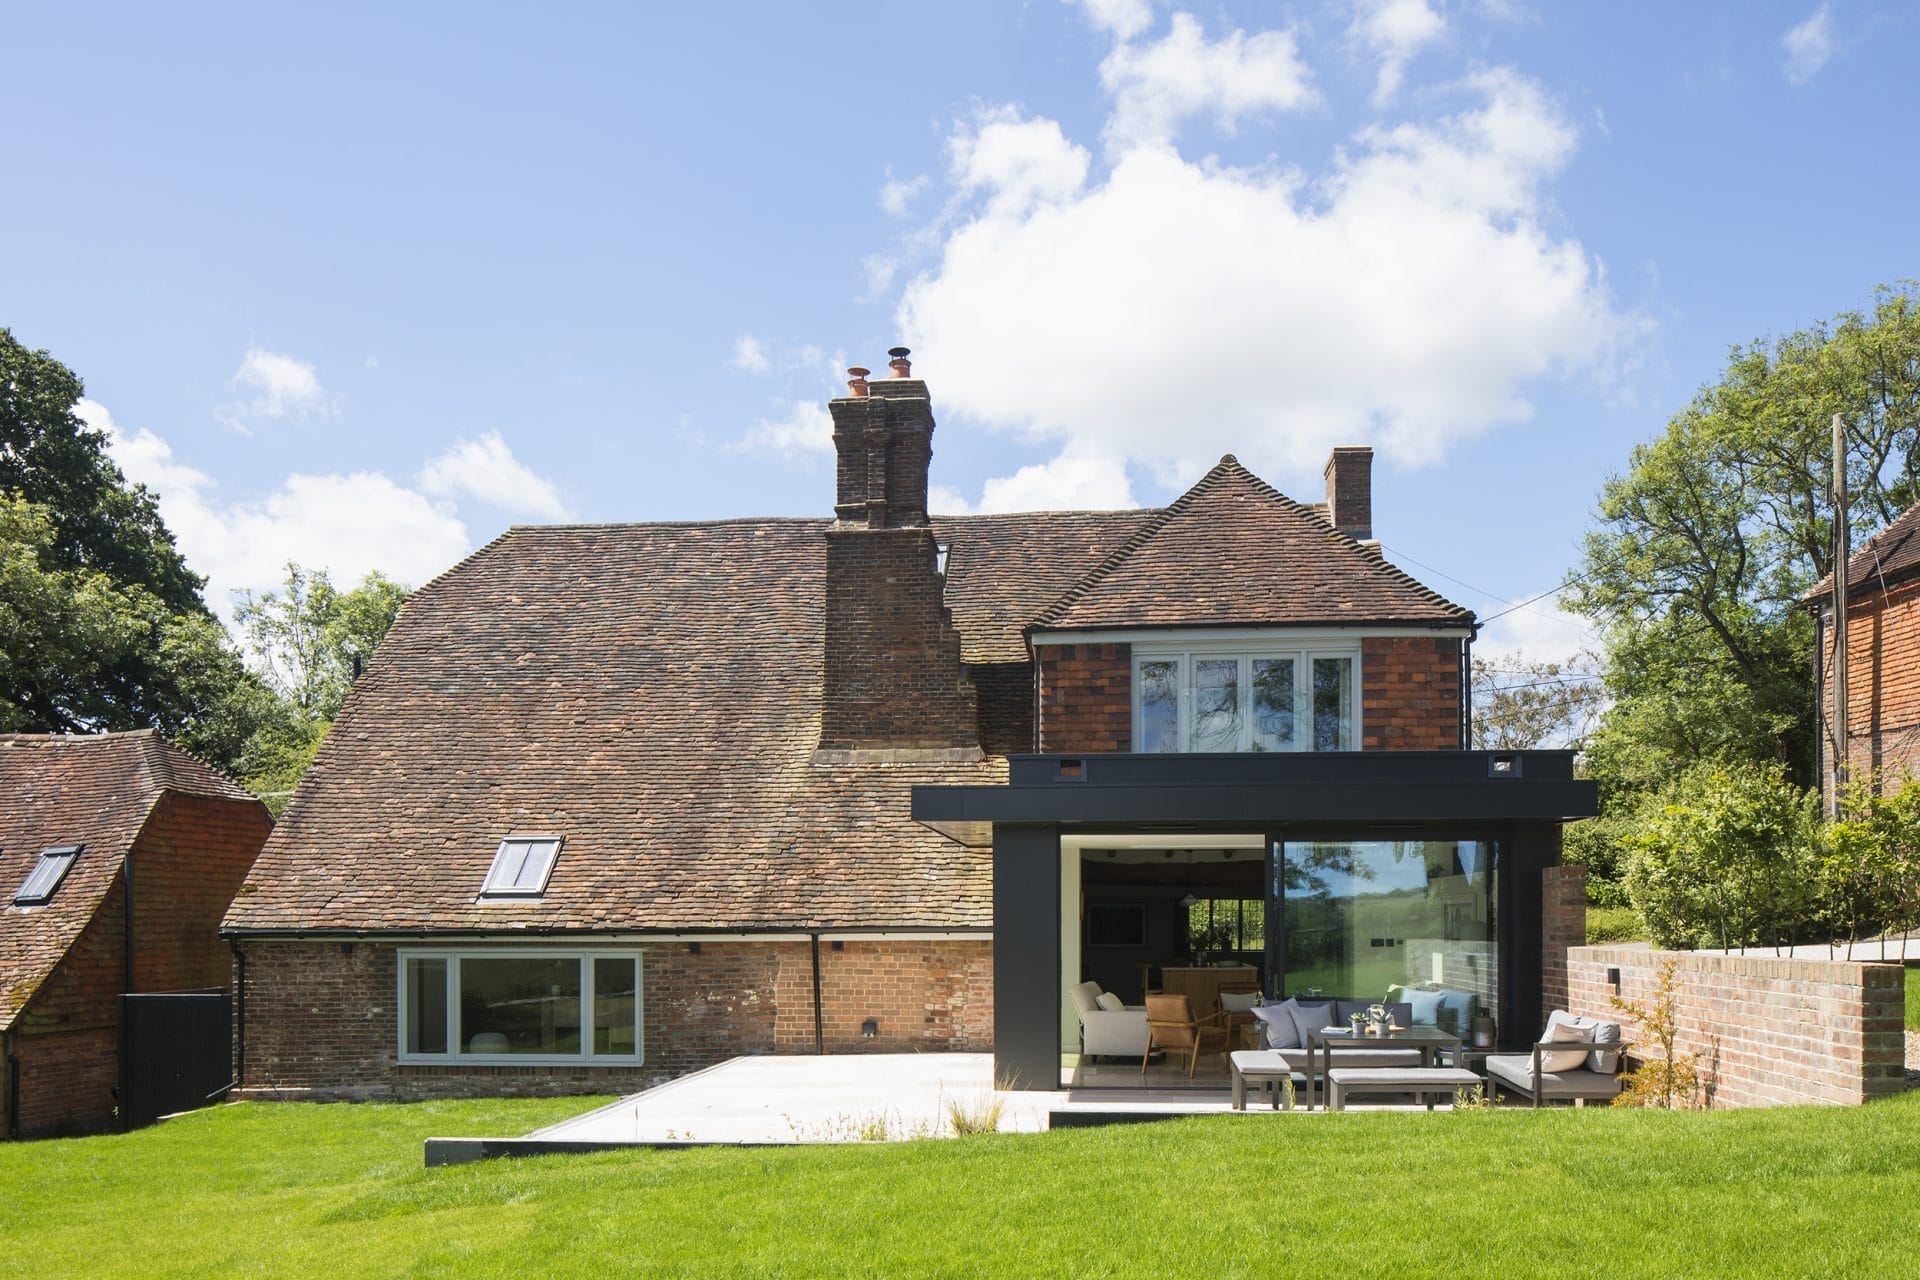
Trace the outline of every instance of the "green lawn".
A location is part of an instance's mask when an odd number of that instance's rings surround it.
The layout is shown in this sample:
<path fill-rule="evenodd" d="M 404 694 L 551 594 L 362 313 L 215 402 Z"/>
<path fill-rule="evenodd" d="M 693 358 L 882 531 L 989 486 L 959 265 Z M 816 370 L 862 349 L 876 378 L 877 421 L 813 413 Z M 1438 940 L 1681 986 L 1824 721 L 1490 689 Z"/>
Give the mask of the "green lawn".
<path fill-rule="evenodd" d="M 1912 1274 L 1911 1224 L 1920 1213 L 1920 1093 L 1869 1107 L 1668 1114 L 1603 1109 L 1206 1118 L 1102 1129 L 860 1147 L 608 1153 L 424 1170 L 420 1142 L 428 1135 L 516 1134 L 585 1107 L 581 1100 L 445 1103 L 408 1106 L 249 1104 L 213 1110 L 132 1135 L 0 1146 L 0 1274 L 28 1276 L 613 1276 L 692 1275 L 1029 1276 L 1540 1275 L 1770 1276 Z"/>

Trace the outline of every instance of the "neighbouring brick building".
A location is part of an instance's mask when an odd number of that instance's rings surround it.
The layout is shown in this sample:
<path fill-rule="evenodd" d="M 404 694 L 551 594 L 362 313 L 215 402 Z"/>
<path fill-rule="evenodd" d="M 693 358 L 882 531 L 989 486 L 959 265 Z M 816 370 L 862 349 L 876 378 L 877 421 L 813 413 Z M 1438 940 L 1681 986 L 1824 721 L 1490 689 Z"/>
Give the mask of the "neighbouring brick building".
<path fill-rule="evenodd" d="M 1845 755 L 1851 776 L 1878 790 L 1896 790 L 1907 777 L 1920 776 L 1920 504 L 1903 513 L 1850 557 L 1847 578 L 1847 741 Z M 1827 577 L 1802 599 L 1814 614 L 1818 630 L 1816 674 L 1819 773 L 1829 794 L 1837 747 L 1834 741 L 1833 702 L 1834 620 L 1832 579 Z"/>
<path fill-rule="evenodd" d="M 0 910 L 0 1044 L 4 1044 L 4 1134 L 21 1137 L 104 1129 L 114 1120 L 118 1055 L 117 996 L 126 993 L 226 987 L 231 978 L 231 951 L 218 932 L 220 921 L 271 830 L 271 817 L 257 798 L 151 731 L 80 736 L 0 734 L 0 889 L 9 894 Z"/>
<path fill-rule="evenodd" d="M 979 841 L 912 820 L 914 787 L 1001 786 L 1021 753 L 1449 751 L 1464 747 L 1470 615 L 1385 561 L 1371 534 L 1370 450 L 1335 450 L 1324 504 L 1301 505 L 1226 457 L 1167 509 L 939 517 L 926 511 L 933 419 L 927 388 L 897 351 L 891 379 L 855 378 L 831 407 L 838 462 L 833 518 L 514 528 L 414 594 L 359 682 L 224 924 L 239 956 L 242 1090 L 253 1096 L 376 1096 L 625 1090 L 737 1054 L 986 1049 L 996 1030 L 994 854 Z M 1434 883 L 1458 881 L 1447 918 L 1466 932 L 1490 930 L 1491 853 L 1433 853 Z M 1247 897 L 1261 894 L 1257 864 L 1228 850 L 1194 872 Z M 1141 912 L 1186 911 L 1176 887 Z"/>

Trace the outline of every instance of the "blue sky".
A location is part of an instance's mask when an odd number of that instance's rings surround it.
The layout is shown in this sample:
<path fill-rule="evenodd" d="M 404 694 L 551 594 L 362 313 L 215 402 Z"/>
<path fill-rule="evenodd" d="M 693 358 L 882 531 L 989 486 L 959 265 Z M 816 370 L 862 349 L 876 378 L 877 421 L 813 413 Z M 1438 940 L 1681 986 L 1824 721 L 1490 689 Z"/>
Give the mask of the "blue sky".
<path fill-rule="evenodd" d="M 963 4 L 503 8 L 34 6 L 11 14 L 0 108 L 13 124 L 0 218 L 0 324 L 78 370 L 126 471 L 151 485 L 218 608 L 292 558 L 351 579 L 373 566 L 417 584 L 512 523 L 828 513 L 832 497 L 823 408 L 851 363 L 884 369 L 886 347 L 906 341 L 939 413 L 934 481 L 948 510 L 1163 503 L 1229 450 L 1288 493 L 1313 501 L 1330 443 L 1374 444 L 1376 532 L 1400 561 L 1483 615 L 1552 586 L 1573 562 L 1602 480 L 1722 368 L 1728 347 L 1867 304 L 1873 285 L 1919 274 L 1905 106 L 1920 25 L 1904 8 L 1843 2 L 1600 6 L 1388 0 L 1258 5 L 970 0 Z M 1582 636 L 1537 605 L 1496 623 L 1489 641 L 1558 654 Z"/>

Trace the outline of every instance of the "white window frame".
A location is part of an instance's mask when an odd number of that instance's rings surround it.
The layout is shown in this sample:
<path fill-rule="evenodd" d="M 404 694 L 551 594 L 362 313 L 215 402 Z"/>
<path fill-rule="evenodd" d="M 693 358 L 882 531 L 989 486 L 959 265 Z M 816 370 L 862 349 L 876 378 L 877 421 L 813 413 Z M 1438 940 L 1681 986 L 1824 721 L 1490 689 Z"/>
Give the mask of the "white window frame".
<path fill-rule="evenodd" d="M 645 1063 L 644 960 L 640 949 L 534 949 L 517 947 L 419 948 L 399 948 L 396 953 L 397 1014 L 396 1035 L 397 1060 L 400 1064 L 437 1065 L 450 1064 L 540 1066 L 554 1065 L 628 1067 Z M 580 963 L 580 1018 L 582 1050 L 576 1054 L 479 1054 L 462 1051 L 459 1022 L 460 964 L 465 959 L 573 959 Z M 595 1054 L 592 1047 L 595 960 L 629 960 L 635 964 L 634 1017 L 634 1054 Z M 445 961 L 448 1052 L 434 1054 L 408 1052 L 406 1046 L 410 1012 L 408 970 L 411 960 Z"/>
<path fill-rule="evenodd" d="M 1345 717 L 1351 728 L 1351 750 L 1360 750 L 1364 741 L 1362 718 L 1362 646 L 1359 638 L 1302 637 L 1293 644 L 1272 639 L 1254 642 L 1243 638 L 1182 641 L 1178 643 L 1136 643 L 1132 650 L 1130 681 L 1132 712 L 1132 745 L 1135 751 L 1144 750 L 1140 668 L 1142 663 L 1169 661 L 1177 663 L 1177 754 L 1191 753 L 1194 718 L 1193 661 L 1236 657 L 1240 663 L 1239 682 L 1247 701 L 1240 729 L 1240 743 L 1233 753 L 1250 752 L 1253 730 L 1251 700 L 1253 660 L 1292 660 L 1294 667 L 1295 752 L 1312 752 L 1312 663 L 1317 659 L 1345 659 L 1351 663 Z"/>

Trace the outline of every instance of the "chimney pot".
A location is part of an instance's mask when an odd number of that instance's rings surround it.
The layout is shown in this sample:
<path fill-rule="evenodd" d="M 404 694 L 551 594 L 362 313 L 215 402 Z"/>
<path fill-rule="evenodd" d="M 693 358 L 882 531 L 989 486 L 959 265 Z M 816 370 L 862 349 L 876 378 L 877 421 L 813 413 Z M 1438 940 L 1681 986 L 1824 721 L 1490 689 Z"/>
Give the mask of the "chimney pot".
<path fill-rule="evenodd" d="M 1330 523 L 1341 532 L 1360 541 L 1372 540 L 1371 483 L 1372 449 L 1364 446 L 1343 446 L 1333 449 L 1325 469 L 1327 514 Z"/>
<path fill-rule="evenodd" d="M 905 347 L 896 347 L 889 349 L 888 354 L 890 358 L 889 365 L 895 378 L 907 378 L 911 376 L 910 350 Z"/>
<path fill-rule="evenodd" d="M 860 367 L 850 367 L 847 371 L 849 378 L 848 386 L 850 395 L 856 398 L 863 398 L 869 395 L 868 379 L 870 370 Z"/>

